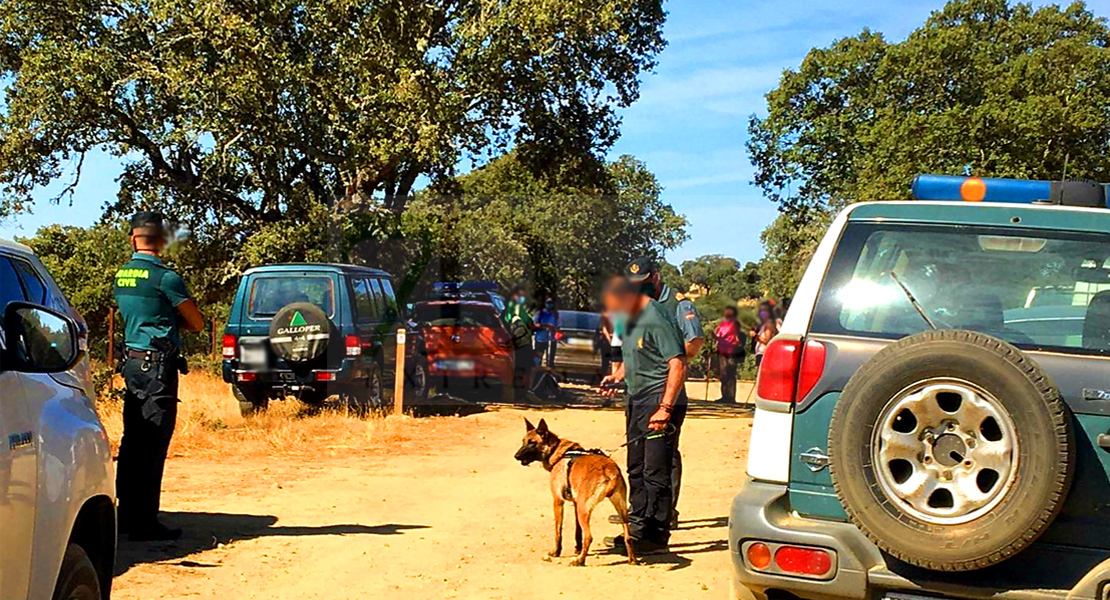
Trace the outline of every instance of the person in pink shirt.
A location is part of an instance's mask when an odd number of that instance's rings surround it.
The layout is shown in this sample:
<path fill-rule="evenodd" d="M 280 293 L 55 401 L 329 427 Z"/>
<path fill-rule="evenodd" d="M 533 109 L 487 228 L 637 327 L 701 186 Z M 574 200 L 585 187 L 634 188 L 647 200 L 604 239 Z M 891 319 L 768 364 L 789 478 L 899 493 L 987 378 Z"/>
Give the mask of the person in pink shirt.
<path fill-rule="evenodd" d="M 716 329 L 714 336 L 716 340 L 719 376 L 721 384 L 721 402 L 736 403 L 736 384 L 738 365 L 743 362 L 747 340 L 740 324 L 737 320 L 737 312 L 735 307 L 730 306 L 725 308 L 723 319 Z"/>

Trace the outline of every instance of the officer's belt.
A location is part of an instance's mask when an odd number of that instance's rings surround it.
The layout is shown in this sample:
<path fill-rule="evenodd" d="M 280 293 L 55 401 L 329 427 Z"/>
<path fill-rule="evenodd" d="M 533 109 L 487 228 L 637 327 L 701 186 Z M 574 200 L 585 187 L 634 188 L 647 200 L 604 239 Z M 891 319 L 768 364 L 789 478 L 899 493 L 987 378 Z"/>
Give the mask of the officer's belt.
<path fill-rule="evenodd" d="M 126 351 L 126 357 L 151 362 L 157 362 L 161 361 L 163 357 L 163 353 L 157 351 L 143 350 L 137 350 L 128 348 Z"/>

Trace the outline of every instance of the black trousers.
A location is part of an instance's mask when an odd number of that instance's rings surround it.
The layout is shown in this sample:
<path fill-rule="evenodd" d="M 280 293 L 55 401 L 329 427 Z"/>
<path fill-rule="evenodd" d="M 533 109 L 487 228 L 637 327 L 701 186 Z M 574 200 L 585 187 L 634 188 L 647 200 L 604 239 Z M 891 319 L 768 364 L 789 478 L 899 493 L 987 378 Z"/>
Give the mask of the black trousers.
<path fill-rule="evenodd" d="M 514 352 L 514 380 L 513 382 L 514 394 L 517 400 L 522 400 L 530 387 L 531 383 L 531 376 L 534 369 L 535 352 L 531 344 L 522 347 L 516 348 Z"/>
<path fill-rule="evenodd" d="M 683 402 L 675 406 L 667 432 L 648 432 L 650 417 L 658 408 L 661 397 L 660 393 L 642 399 L 630 400 L 626 408 L 627 440 L 637 440 L 628 446 L 628 461 L 627 466 L 630 491 L 630 536 L 635 540 L 645 540 L 662 544 L 669 543 L 671 517 L 676 494 L 675 468 L 679 434 L 686 415 L 687 406 Z"/>
<path fill-rule="evenodd" d="M 555 354 L 557 350 L 557 342 L 553 341 L 548 342 L 542 341 L 536 341 L 536 353 L 540 359 L 541 364 L 549 368 L 554 368 L 555 364 Z"/>
<path fill-rule="evenodd" d="M 178 373 L 175 367 L 129 358 L 122 368 L 126 387 L 123 414 L 124 429 L 119 451 L 116 488 L 121 522 L 134 531 L 156 524 L 159 510 L 161 486 L 168 448 L 175 428 L 178 402 Z"/>

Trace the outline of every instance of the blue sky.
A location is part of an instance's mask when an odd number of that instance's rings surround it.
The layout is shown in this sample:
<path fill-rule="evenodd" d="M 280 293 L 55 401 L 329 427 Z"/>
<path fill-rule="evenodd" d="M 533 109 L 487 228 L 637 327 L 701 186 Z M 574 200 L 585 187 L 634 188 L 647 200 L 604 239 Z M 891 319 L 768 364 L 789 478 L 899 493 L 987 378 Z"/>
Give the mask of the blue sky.
<path fill-rule="evenodd" d="M 675 263 L 705 254 L 724 254 L 743 260 L 758 260 L 763 253 L 758 234 L 775 217 L 776 207 L 751 185 L 752 169 L 744 149 L 749 114 L 764 112 L 763 95 L 775 86 L 783 70 L 797 66 L 810 48 L 829 45 L 834 39 L 859 33 L 864 27 L 883 32 L 891 41 L 901 39 L 924 22 L 930 12 L 944 5 L 942 0 L 884 2 L 869 0 L 788 1 L 738 0 L 669 0 L 665 35 L 669 43 L 654 74 L 645 75 L 640 102 L 623 112 L 623 135 L 611 154 L 632 154 L 647 162 L 665 187 L 664 198 L 689 219 L 691 240 L 667 257 Z M 24 215 L 0 224 L 0 238 L 31 234 L 40 225 L 57 222 L 87 226 L 99 217 L 103 204 L 115 196 L 119 162 L 100 153 L 87 159 L 83 180 L 71 207 L 40 204 L 33 215 Z M 1110 15 L 1110 0 L 1092 0 L 1087 5 L 1099 15 Z"/>

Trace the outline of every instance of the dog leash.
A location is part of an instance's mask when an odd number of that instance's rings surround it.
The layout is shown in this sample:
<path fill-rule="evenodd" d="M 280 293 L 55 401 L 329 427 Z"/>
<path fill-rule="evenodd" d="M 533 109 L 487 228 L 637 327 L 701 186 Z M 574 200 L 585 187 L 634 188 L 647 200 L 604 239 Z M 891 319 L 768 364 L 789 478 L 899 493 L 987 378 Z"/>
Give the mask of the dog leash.
<path fill-rule="evenodd" d="M 668 423 L 662 431 L 649 431 L 637 437 L 627 441 L 619 446 L 609 451 L 605 451 L 606 456 L 626 448 L 631 445 L 641 441 L 659 439 L 674 433 L 676 429 L 673 423 Z"/>

